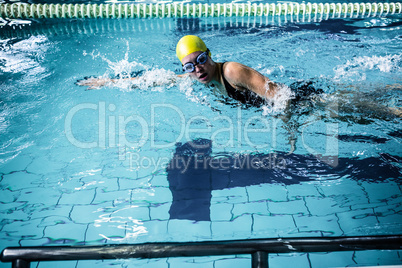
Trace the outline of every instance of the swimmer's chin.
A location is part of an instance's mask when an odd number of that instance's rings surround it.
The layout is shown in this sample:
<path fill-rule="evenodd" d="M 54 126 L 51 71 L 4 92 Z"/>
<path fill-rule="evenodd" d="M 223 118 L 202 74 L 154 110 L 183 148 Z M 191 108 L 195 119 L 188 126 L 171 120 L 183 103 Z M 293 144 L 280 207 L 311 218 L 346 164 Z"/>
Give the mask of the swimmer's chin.
<path fill-rule="evenodd" d="M 210 83 L 210 81 L 208 81 L 197 79 L 197 81 L 201 83 L 206 85 Z"/>

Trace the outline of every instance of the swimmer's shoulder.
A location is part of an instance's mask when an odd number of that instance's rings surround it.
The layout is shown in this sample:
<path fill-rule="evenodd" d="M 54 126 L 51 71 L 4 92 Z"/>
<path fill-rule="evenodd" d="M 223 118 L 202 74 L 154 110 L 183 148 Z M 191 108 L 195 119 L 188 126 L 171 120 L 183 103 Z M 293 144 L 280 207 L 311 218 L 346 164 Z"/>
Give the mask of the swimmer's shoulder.
<path fill-rule="evenodd" d="M 221 63 L 220 68 L 222 72 L 222 76 L 228 81 L 231 83 L 235 83 L 236 80 L 242 75 L 244 71 L 244 70 L 248 67 L 240 63 L 231 61 L 227 61 L 229 62 L 225 62 Z"/>
<path fill-rule="evenodd" d="M 222 76 L 233 86 L 238 90 L 243 90 L 247 88 L 245 85 L 246 85 L 249 78 L 255 70 L 241 63 L 237 62 L 229 61 L 230 62 L 225 62 L 222 68 Z"/>

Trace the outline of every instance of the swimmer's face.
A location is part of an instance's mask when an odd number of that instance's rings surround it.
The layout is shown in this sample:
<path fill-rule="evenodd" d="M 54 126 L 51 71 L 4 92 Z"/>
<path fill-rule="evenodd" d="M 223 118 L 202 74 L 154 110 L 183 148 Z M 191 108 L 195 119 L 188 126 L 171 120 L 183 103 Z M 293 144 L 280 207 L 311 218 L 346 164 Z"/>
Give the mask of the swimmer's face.
<path fill-rule="evenodd" d="M 189 63 L 193 63 L 195 66 L 194 71 L 189 73 L 190 76 L 194 78 L 200 82 L 204 84 L 206 84 L 212 81 L 213 76 L 214 72 L 213 63 L 210 57 L 206 56 L 208 57 L 207 61 L 203 64 L 197 62 L 197 59 L 199 55 L 203 53 L 202 51 L 198 51 L 190 54 L 183 58 L 182 63 L 183 61 L 183 64 Z"/>

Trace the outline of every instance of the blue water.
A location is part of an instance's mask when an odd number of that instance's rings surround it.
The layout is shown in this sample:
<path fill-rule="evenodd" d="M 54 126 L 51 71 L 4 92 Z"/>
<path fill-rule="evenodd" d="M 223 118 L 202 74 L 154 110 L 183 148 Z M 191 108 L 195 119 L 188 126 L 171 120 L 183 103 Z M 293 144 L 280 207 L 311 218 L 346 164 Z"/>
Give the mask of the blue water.
<path fill-rule="evenodd" d="M 0 71 L 0 127 L 1 247 L 18 246 L 132 243 L 170 241 L 194 241 L 255 238 L 401 234 L 401 171 L 401 70 L 402 66 L 400 16 L 390 16 L 386 18 L 338 19 L 301 23 L 290 19 L 216 18 L 166 20 L 136 20 L 44 21 L 12 30 L 6 27 L 1 28 Z M 310 81 L 325 92 L 310 101 L 301 103 L 289 111 L 284 109 L 283 102 L 290 98 L 287 91 L 275 104 L 259 108 L 243 106 L 203 86 L 184 79 L 163 87 L 158 85 L 180 73 L 181 67 L 175 56 L 175 44 L 184 34 L 196 34 L 204 39 L 217 62 L 232 60 L 249 65 L 275 81 L 288 85 L 300 80 Z M 375 254 L 368 252 L 352 252 L 323 254 L 270 255 L 270 265 L 309 267 L 335 267 L 353 265 L 402 264 L 398 251 L 386 251 Z M 188 265 L 204 267 L 249 266 L 249 256 L 220 256 L 203 258 L 94 262 L 65 262 L 65 267 L 112 266 L 180 267 Z M 193 141 L 204 141 L 207 145 L 205 168 L 195 170 L 171 169 L 174 155 L 188 160 L 200 155 L 185 145 Z M 97 90 L 89 90 L 74 83 L 87 76 L 128 77 L 132 73 L 141 73 L 145 78 L 134 82 L 120 81 Z M 206 191 L 202 182 L 207 175 L 211 177 Z M 210 165 L 210 158 L 219 161 L 220 166 Z M 263 162 L 241 161 L 258 157 Z M 241 163 L 257 164 L 247 169 Z M 40 263 L 39 268 L 55 264 Z"/>

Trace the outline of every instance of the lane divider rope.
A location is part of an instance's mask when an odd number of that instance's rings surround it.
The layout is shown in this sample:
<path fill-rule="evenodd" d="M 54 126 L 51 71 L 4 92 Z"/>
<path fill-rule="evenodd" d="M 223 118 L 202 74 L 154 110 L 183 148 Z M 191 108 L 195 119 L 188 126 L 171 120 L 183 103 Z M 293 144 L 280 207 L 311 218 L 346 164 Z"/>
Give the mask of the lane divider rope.
<path fill-rule="evenodd" d="M 45 4 L 11 3 L 0 4 L 0 17 L 14 19 L 47 18 L 159 18 L 184 18 L 217 17 L 271 16 L 290 15 L 332 15 L 332 18 L 344 18 L 356 16 L 381 16 L 391 14 L 398 14 L 402 13 L 402 6 L 401 2 L 382 3 L 279 3 L 245 3 L 201 4 L 177 2 L 170 3 L 142 4 Z"/>

